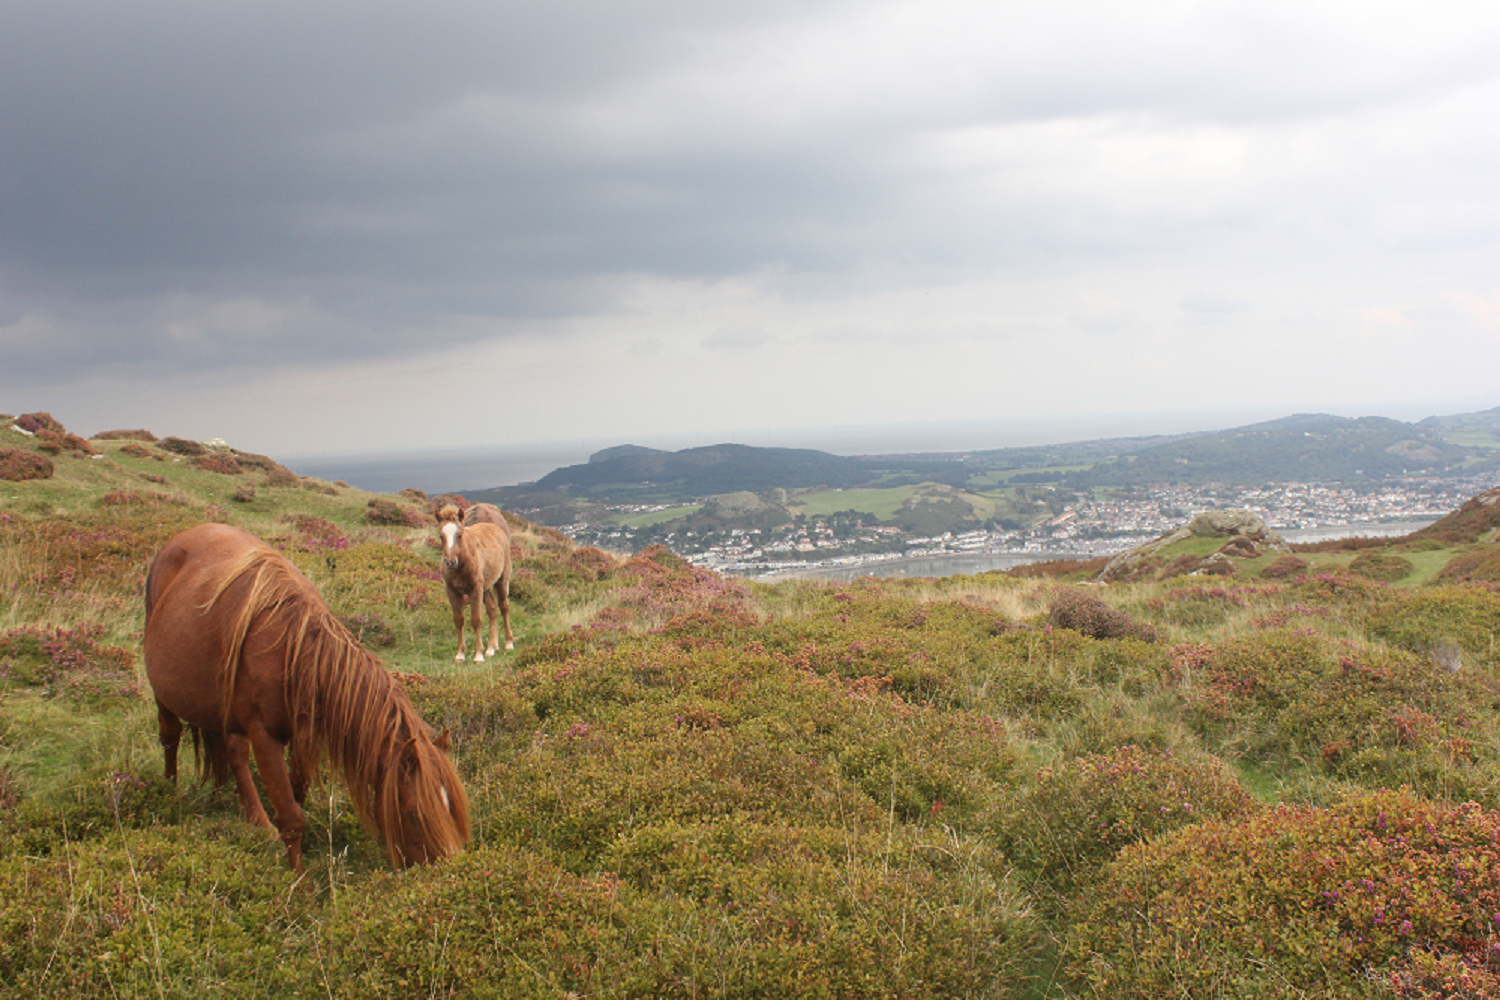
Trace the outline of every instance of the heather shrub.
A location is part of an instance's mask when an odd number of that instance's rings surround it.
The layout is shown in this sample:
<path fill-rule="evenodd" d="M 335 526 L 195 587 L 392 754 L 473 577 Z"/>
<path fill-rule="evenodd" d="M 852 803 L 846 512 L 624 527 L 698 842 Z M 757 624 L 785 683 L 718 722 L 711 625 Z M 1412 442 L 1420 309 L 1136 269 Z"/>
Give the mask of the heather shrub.
<path fill-rule="evenodd" d="M 1261 576 L 1270 579 L 1282 579 L 1300 574 L 1310 565 L 1305 561 L 1293 555 L 1283 555 L 1267 566 L 1261 572 Z"/>
<path fill-rule="evenodd" d="M 636 831 L 613 855 L 625 870 L 575 875 L 502 841 L 481 845 L 440 866 L 376 877 L 342 893 L 319 937 L 342 996 L 471 995 L 516 997 L 685 998 L 703 996 L 891 995 L 917 998 L 991 994 L 1014 981 L 1037 942 L 1038 930 L 1007 881 L 1003 864 L 978 845 L 900 837 L 888 844 L 877 834 L 850 840 L 846 832 L 765 827 L 732 818 L 706 825 L 654 824 Z"/>
<path fill-rule="evenodd" d="M 63 518 L 0 520 L 0 549 L 13 554 L 17 584 L 9 595 L 0 592 L 0 607 L 8 597 L 34 621 L 53 613 L 45 604 L 54 600 L 90 597 L 113 608 L 127 601 L 134 609 L 149 561 L 170 536 L 201 519 L 195 510 L 168 497 L 159 502 L 154 494 L 135 502 Z M 94 609 L 86 606 L 75 613 L 94 614 Z"/>
<path fill-rule="evenodd" d="M 379 526 L 396 526 L 405 527 L 409 526 L 407 519 L 408 508 L 396 501 L 387 497 L 375 497 L 368 501 L 364 517 L 367 523 Z"/>
<path fill-rule="evenodd" d="M 256 498 L 256 491 L 254 486 L 249 483 L 241 483 L 236 485 L 235 489 L 231 495 L 230 499 L 235 502 L 242 503 L 252 503 Z"/>
<path fill-rule="evenodd" d="M 395 645 L 397 636 L 390 626 L 378 615 L 372 612 L 358 612 L 353 614 L 338 616 L 339 620 L 361 644 L 371 648 L 383 648 Z"/>
<path fill-rule="evenodd" d="M 22 800 L 23 794 L 20 782 L 7 767 L 0 765 L 0 824 L 4 823 L 7 815 L 15 810 Z"/>
<path fill-rule="evenodd" d="M 53 463 L 46 456 L 27 449 L 15 448 L 0 448 L 0 479 L 11 481 L 25 481 L 51 478 L 54 473 Z"/>
<path fill-rule="evenodd" d="M 1500 583 L 1500 545 L 1489 545 L 1477 550 L 1463 553 L 1454 557 L 1439 571 L 1438 578 L 1447 583 L 1473 582 Z"/>
<path fill-rule="evenodd" d="M 186 457 L 198 457 L 208 454 L 209 450 L 199 442 L 173 436 L 169 436 L 157 442 L 157 447 L 168 452 Z"/>
<path fill-rule="evenodd" d="M 48 413 L 39 411 L 20 415 L 15 421 L 15 425 L 32 434 L 38 435 L 44 432 L 59 435 L 64 435 L 68 433 L 63 425 Z"/>
<path fill-rule="evenodd" d="M 202 996 L 207 992 L 257 996 L 287 995 L 292 975 L 312 967 L 303 941 L 313 904 L 310 893 L 289 892 L 281 852 L 240 820 L 145 829 L 115 829 L 46 856 L 0 850 L 0 990 L 11 996 Z"/>
<path fill-rule="evenodd" d="M 1406 649 L 1426 653 L 1448 642 L 1460 646 L 1466 661 L 1493 673 L 1500 664 L 1500 651 L 1496 644 L 1500 629 L 1500 592 L 1473 585 L 1451 585 L 1426 588 L 1408 594 L 1395 595 L 1377 605 L 1366 615 L 1365 624 L 1371 635 Z"/>
<path fill-rule="evenodd" d="M 1147 608 L 1161 620 L 1174 625 L 1201 629 L 1221 625 L 1233 615 L 1250 607 L 1252 602 L 1276 593 L 1273 587 L 1254 586 L 1195 585 L 1174 587 L 1147 602 Z"/>
<path fill-rule="evenodd" d="M 278 465 L 268 470 L 260 485 L 270 488 L 289 488 L 298 486 L 300 482 L 300 477 L 289 469 Z"/>
<path fill-rule="evenodd" d="M 153 457 L 153 453 L 148 449 L 140 444 L 132 442 L 125 445 L 119 449 L 119 453 L 138 459 L 148 459 Z"/>
<path fill-rule="evenodd" d="M 1095 578 L 1109 562 L 1108 556 L 1090 559 L 1069 559 L 1045 560 L 1014 567 L 1003 572 L 1008 576 L 1019 579 L 1055 579 L 1082 582 Z"/>
<path fill-rule="evenodd" d="M 61 433 L 44 429 L 36 432 L 39 449 L 53 455 L 69 452 L 77 456 L 90 456 L 100 454 L 87 440 L 78 435 L 70 433 Z"/>
<path fill-rule="evenodd" d="M 210 472 L 228 475 L 240 475 L 244 470 L 240 463 L 233 455 L 226 452 L 210 451 L 195 458 L 193 464 L 197 467 Z"/>
<path fill-rule="evenodd" d="M 342 550 L 349 546 L 349 540 L 341 528 L 327 519 L 305 514 L 284 514 L 277 518 L 277 523 L 289 526 L 291 538 L 275 540 L 278 547 L 288 547 L 306 552 L 319 553 Z"/>
<path fill-rule="evenodd" d="M 0 686 L 15 685 L 40 688 L 47 696 L 92 703 L 140 697 L 141 692 L 131 653 L 124 648 L 100 643 L 105 627 L 94 623 L 81 623 L 70 628 L 49 625 L 25 626 L 0 633 Z"/>
<path fill-rule="evenodd" d="M 1149 840 L 1188 825 L 1214 819 L 1234 819 L 1255 810 L 1255 801 L 1223 762 L 1214 757 L 1124 746 L 1101 753 L 1091 753 L 1042 770 L 992 821 L 995 841 L 1019 869 L 1042 882 L 1060 901 L 1102 876 L 1106 864 L 1126 845 Z"/>
<path fill-rule="evenodd" d="M 1071 629 L 1094 639 L 1131 638 L 1149 642 L 1156 639 L 1156 632 L 1149 624 L 1138 622 L 1130 616 L 1111 607 L 1097 596 L 1077 588 L 1060 588 L 1052 599 L 1048 614 L 1048 623 L 1055 628 Z"/>
<path fill-rule="evenodd" d="M 1080 899 L 1065 950 L 1077 985 L 1098 996 L 1389 996 L 1393 984 L 1407 990 L 1442 963 L 1451 971 L 1461 959 L 1493 980 L 1500 896 L 1500 817 L 1472 803 L 1456 806 L 1428 802 L 1405 791 L 1383 791 L 1323 810 L 1282 806 L 1243 819 L 1212 821 L 1123 851 L 1094 892 Z"/>
<path fill-rule="evenodd" d="M 1410 561 L 1398 555 L 1382 551 L 1367 551 L 1356 557 L 1349 566 L 1349 572 L 1391 584 L 1410 575 L 1414 567 Z"/>
<path fill-rule="evenodd" d="M 142 429 L 118 429 L 99 432 L 91 436 L 95 440 L 119 440 L 153 442 L 158 440 L 156 436 L 148 430 Z"/>
<path fill-rule="evenodd" d="M 582 547 L 569 554 L 568 562 L 583 575 L 592 576 L 596 579 L 604 579 L 615 569 L 615 560 L 597 547 Z"/>
<path fill-rule="evenodd" d="M 1491 707 L 1500 692 L 1495 680 L 1469 672 L 1453 673 L 1435 668 L 1428 659 L 1400 651 L 1331 640 L 1313 633 L 1273 630 L 1229 641 L 1217 648 L 1201 645 L 1174 648 L 1173 674 L 1186 721 L 1210 740 L 1210 748 L 1220 745 L 1259 763 L 1300 770 L 1304 768 L 1373 788 L 1408 784 L 1429 795 L 1453 798 L 1494 794 L 1500 780 L 1494 749 L 1498 723 Z"/>

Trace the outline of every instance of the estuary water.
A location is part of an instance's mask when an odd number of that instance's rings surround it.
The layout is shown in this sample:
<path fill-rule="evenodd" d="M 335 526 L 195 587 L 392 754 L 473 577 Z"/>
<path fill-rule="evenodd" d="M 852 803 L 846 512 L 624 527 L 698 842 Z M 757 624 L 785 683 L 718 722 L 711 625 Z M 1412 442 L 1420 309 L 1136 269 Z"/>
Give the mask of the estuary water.
<path fill-rule="evenodd" d="M 1092 552 L 1047 552 L 1043 553 L 1006 553 L 960 554 L 887 560 L 854 565 L 786 570 L 756 578 L 767 581 L 794 578 L 852 580 L 867 576 L 880 577 L 942 577 L 1002 570 L 1041 561 L 1060 559 L 1088 559 L 1100 554 Z M 1318 526 L 1314 528 L 1280 530 L 1279 534 L 1290 543 L 1316 542 L 1351 537 L 1399 537 L 1434 523 L 1435 519 L 1409 521 Z"/>

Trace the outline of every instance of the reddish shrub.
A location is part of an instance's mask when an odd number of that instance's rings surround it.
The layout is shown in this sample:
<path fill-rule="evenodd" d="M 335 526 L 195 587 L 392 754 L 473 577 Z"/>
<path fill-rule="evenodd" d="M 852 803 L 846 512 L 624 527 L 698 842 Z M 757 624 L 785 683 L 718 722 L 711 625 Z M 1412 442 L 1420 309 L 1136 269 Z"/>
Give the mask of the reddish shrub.
<path fill-rule="evenodd" d="M 12 481 L 20 481 L 51 478 L 54 473 L 54 466 L 48 457 L 26 449 L 12 448 L 0 449 L 0 479 Z"/>
<path fill-rule="evenodd" d="M 33 434 L 39 434 L 44 431 L 61 436 L 67 434 L 65 427 L 48 413 L 44 412 L 35 412 L 22 415 L 15 420 L 16 425 Z"/>
<path fill-rule="evenodd" d="M 221 452 L 210 452 L 194 458 L 194 465 L 207 471 L 229 475 L 237 475 L 244 471 L 243 468 L 233 455 Z"/>
<path fill-rule="evenodd" d="M 1103 883 L 1080 904 L 1067 950 L 1074 974 L 1098 996 L 1364 996 L 1369 977 L 1386 980 L 1404 996 L 1494 996 L 1500 901 L 1500 815 L 1472 803 L 1455 806 L 1424 801 L 1407 792 L 1384 791 L 1322 810 L 1284 805 L 1237 822 L 1210 822 L 1122 852 Z M 1436 992 L 1432 985 L 1465 976 L 1482 988 L 1476 992 Z"/>
<path fill-rule="evenodd" d="M 408 521 L 407 514 L 408 508 L 392 499 L 384 497 L 375 497 L 368 502 L 364 517 L 366 522 L 373 525 L 406 527 L 410 526 L 422 526 L 420 521 L 415 525 Z"/>
<path fill-rule="evenodd" d="M 1094 577 L 1106 567 L 1110 560 L 1108 556 L 1092 559 L 1063 559 L 1042 561 L 1015 567 L 1005 571 L 1006 575 L 1018 578 L 1057 578 L 1076 575 L 1085 579 Z"/>
<path fill-rule="evenodd" d="M 168 436 L 158 443 L 158 447 L 172 453 L 188 457 L 195 457 L 207 454 L 208 449 L 198 442 L 172 436 Z"/>
<path fill-rule="evenodd" d="M 1056 592 L 1049 609 L 1049 624 L 1054 627 L 1070 629 L 1095 639 L 1134 638 L 1149 642 L 1157 641 L 1155 630 L 1148 624 L 1138 622 L 1125 613 L 1112 608 L 1096 596 L 1076 588 L 1061 588 Z"/>
<path fill-rule="evenodd" d="M 274 468 L 270 469 L 261 484 L 267 487 L 276 488 L 295 487 L 300 483 L 300 477 L 289 469 L 278 465 Z"/>
<path fill-rule="evenodd" d="M 69 452 L 79 455 L 95 455 L 100 453 L 89 442 L 75 434 L 67 433 L 59 433 L 46 429 L 36 431 L 40 449 L 53 455 Z"/>
<path fill-rule="evenodd" d="M 157 438 L 151 431 L 142 429 L 133 430 L 110 430 L 97 433 L 92 436 L 93 440 L 126 440 L 150 442 L 157 442 Z"/>
<path fill-rule="evenodd" d="M 277 521 L 290 525 L 293 531 L 293 545 L 306 551 L 319 552 L 330 550 L 340 550 L 348 547 L 349 542 L 343 531 L 331 521 L 310 515 L 298 514 L 280 515 Z"/>
<path fill-rule="evenodd" d="M 568 564 L 593 579 L 604 579 L 614 568 L 614 560 L 606 553 L 596 547 L 584 547 L 576 550 L 568 556 Z"/>
<path fill-rule="evenodd" d="M 119 452 L 130 457 L 140 459 L 148 459 L 152 457 L 153 453 L 142 445 L 138 443 L 131 442 L 120 448 Z"/>

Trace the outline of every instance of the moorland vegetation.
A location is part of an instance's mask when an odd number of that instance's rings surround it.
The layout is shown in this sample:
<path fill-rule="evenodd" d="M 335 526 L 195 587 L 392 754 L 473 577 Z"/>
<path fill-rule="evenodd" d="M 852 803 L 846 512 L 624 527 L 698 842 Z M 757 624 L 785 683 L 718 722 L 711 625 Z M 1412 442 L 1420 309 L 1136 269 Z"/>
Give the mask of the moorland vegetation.
<path fill-rule="evenodd" d="M 47 458 L 50 474 L 0 481 L 0 993 L 13 996 L 976 997 L 1483 997 L 1500 995 L 1500 491 L 1489 491 L 1418 537 L 1276 550 L 1239 539 L 1187 539 L 1120 583 L 1090 584 L 1100 565 L 1057 563 L 1017 573 L 918 580 L 752 584 L 695 567 L 657 545 L 632 554 L 577 547 L 562 534 L 512 516 L 516 650 L 481 666 L 454 663 L 429 497 L 414 491 L 384 497 L 293 474 L 268 458 L 138 432 L 76 440 L 28 415 L 50 438 L 0 417 L 0 462 L 25 472 Z M 208 520 L 238 524 L 278 546 L 321 590 L 335 614 L 404 682 L 427 721 L 447 732 L 469 796 L 474 841 L 453 860 L 395 873 L 336 785 L 308 797 L 307 877 L 294 880 L 280 845 L 242 821 L 232 790 L 166 782 L 140 656 L 141 586 L 148 559 L 178 529 Z"/>

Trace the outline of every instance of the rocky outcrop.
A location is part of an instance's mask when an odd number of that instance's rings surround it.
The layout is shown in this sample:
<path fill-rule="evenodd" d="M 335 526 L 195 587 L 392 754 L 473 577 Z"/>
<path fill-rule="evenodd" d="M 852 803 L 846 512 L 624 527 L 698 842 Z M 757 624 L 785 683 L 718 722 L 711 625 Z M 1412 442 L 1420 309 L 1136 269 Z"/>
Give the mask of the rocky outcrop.
<path fill-rule="evenodd" d="M 1236 545 L 1244 545 L 1238 540 L 1243 539 L 1261 548 L 1283 553 L 1291 553 L 1290 545 L 1258 516 L 1247 510 L 1227 510 L 1200 512 L 1188 525 L 1114 557 L 1094 579 L 1105 582 L 1130 578 L 1148 561 L 1173 544 L 1195 537 L 1222 537 L 1236 540 Z"/>

